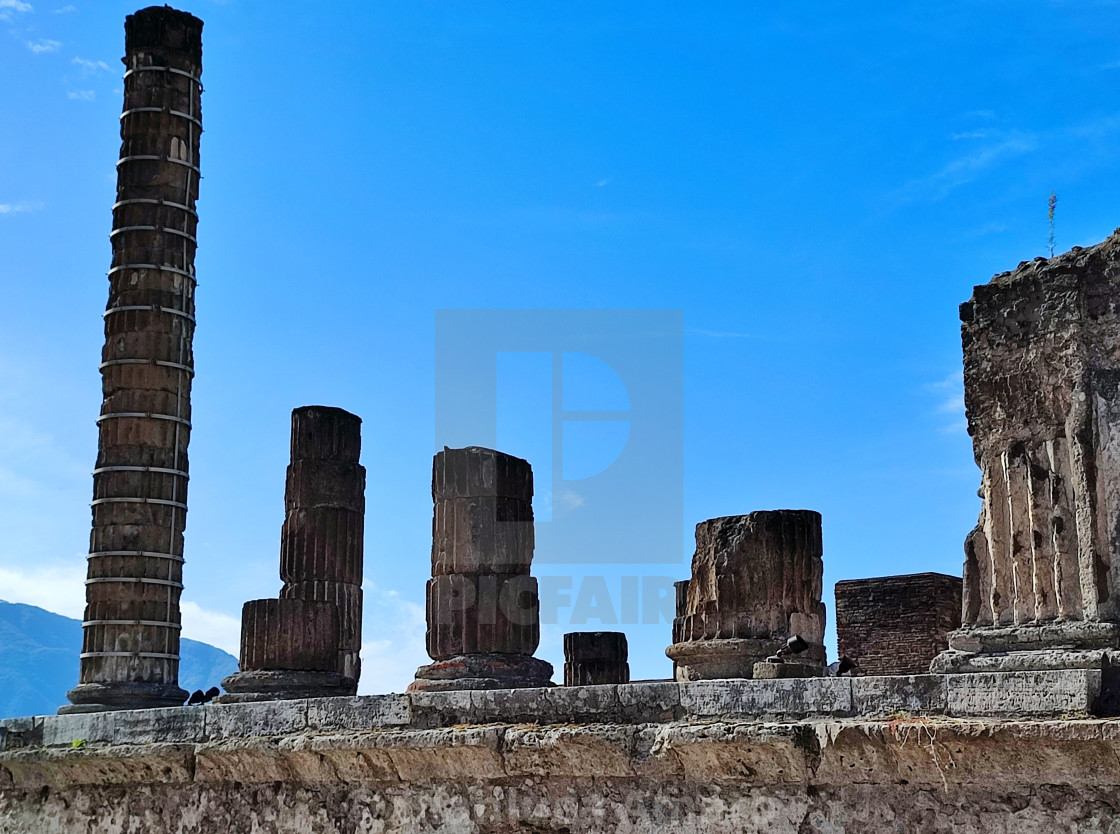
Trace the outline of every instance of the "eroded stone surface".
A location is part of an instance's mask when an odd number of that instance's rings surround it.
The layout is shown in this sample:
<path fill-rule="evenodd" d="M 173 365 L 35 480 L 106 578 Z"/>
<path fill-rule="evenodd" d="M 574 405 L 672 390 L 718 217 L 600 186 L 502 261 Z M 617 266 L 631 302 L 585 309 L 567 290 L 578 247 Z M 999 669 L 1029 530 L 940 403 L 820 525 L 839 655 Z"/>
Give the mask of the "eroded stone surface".
<path fill-rule="evenodd" d="M 810 510 L 776 510 L 708 520 L 697 525 L 691 579 L 686 587 L 678 586 L 678 609 L 683 600 L 685 610 L 673 620 L 673 644 L 665 652 L 675 663 L 675 676 L 681 681 L 734 677 L 751 678 L 754 664 L 775 653 L 791 634 L 799 634 L 811 645 L 799 660 L 824 666 L 824 640 L 825 610 L 821 598 L 823 571 L 820 514 Z"/>
<path fill-rule="evenodd" d="M 1116 303 L 1120 271 L 1120 234 L 1115 233 L 1099 245 L 1047 260 L 1038 258 L 975 288 L 972 299 L 961 307 L 966 409 L 977 462 L 981 470 L 983 506 L 978 524 L 966 540 L 962 639 L 973 638 L 978 652 L 994 656 L 1012 633 L 1041 629 L 1048 624 L 1112 624 L 1120 615 L 1120 402 L 1120 311 Z M 1037 650 L 1068 646 L 1063 628 L 1039 632 L 1056 638 L 1053 642 L 1038 640 Z M 1101 647 L 1091 627 L 1073 648 Z"/>

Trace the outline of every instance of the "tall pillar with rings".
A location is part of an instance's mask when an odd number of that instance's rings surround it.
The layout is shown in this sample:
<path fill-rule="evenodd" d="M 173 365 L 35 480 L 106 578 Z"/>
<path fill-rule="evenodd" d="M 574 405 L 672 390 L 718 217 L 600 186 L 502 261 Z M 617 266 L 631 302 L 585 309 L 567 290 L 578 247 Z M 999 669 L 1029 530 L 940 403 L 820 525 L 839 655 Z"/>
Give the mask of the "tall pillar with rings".
<path fill-rule="evenodd" d="M 125 19 L 124 97 L 117 192 L 111 238 L 113 255 L 101 367 L 104 399 L 99 420 L 99 446 L 94 478 L 94 493 L 79 685 L 68 693 L 70 703 L 59 712 L 78 712 L 182 705 L 188 694 L 178 686 L 183 552 L 187 494 L 195 297 L 195 258 L 201 122 L 201 20 L 166 6 L 143 9 Z"/>

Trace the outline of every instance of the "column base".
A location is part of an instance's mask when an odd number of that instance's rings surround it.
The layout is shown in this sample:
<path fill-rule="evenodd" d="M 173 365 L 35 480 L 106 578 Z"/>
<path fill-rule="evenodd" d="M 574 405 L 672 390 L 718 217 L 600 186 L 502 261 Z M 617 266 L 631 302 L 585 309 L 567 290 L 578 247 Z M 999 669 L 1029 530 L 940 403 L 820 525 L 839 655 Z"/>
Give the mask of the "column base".
<path fill-rule="evenodd" d="M 753 670 L 753 678 L 757 680 L 766 680 L 795 678 L 824 677 L 824 667 L 816 664 L 793 661 L 784 661 L 780 663 L 764 662 L 754 663 Z"/>
<path fill-rule="evenodd" d="M 60 707 L 58 714 L 72 714 L 111 711 L 164 708 L 183 706 L 190 694 L 176 684 L 122 682 L 118 683 L 90 683 L 80 684 L 66 694 L 71 703 Z"/>
<path fill-rule="evenodd" d="M 934 673 L 958 673 L 1044 671 L 1067 669 L 1100 669 L 1120 668 L 1120 624 L 1107 622 L 1068 621 L 1040 624 L 1009 626 L 993 626 L 962 628 L 949 634 L 949 649 L 934 657 L 930 669 Z"/>
<path fill-rule="evenodd" d="M 293 700 L 309 698 L 351 696 L 356 694 L 357 682 L 336 672 L 291 670 L 250 670 L 229 675 L 221 684 L 225 693 L 214 699 L 214 703 L 237 703 L 276 700 Z"/>
<path fill-rule="evenodd" d="M 414 682 L 408 686 L 408 691 L 437 691 L 507 689 L 549 687 L 554 686 L 551 680 L 553 668 L 550 663 L 528 655 L 497 653 L 460 655 L 419 667 Z"/>
<path fill-rule="evenodd" d="M 700 680 L 739 678 L 749 679 L 753 677 L 755 664 L 764 662 L 767 657 L 774 655 L 785 645 L 785 639 L 730 638 L 687 641 L 670 645 L 665 651 L 666 655 L 675 662 L 675 679 L 680 682 Z M 807 650 L 789 661 L 801 665 L 825 667 L 825 646 L 811 643 Z"/>

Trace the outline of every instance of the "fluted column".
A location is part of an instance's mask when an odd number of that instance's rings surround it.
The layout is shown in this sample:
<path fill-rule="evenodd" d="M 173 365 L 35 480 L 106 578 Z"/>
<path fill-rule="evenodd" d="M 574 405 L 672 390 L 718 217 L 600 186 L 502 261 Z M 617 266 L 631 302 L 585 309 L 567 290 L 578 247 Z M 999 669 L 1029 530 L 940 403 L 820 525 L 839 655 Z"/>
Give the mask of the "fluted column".
<path fill-rule="evenodd" d="M 79 685 L 68 693 L 71 711 L 169 706 L 182 703 L 188 694 L 178 686 L 180 609 L 186 519 L 195 301 L 195 258 L 201 122 L 201 20 L 167 7 L 152 7 L 127 17 L 122 138 L 111 239 L 113 253 L 101 367 L 104 399 L 99 420 L 99 448 L 94 475 L 93 514 Z"/>
<path fill-rule="evenodd" d="M 360 673 L 365 469 L 358 463 L 361 449 L 360 417 L 335 407 L 307 406 L 292 411 L 291 452 L 285 488 L 285 519 L 281 529 L 280 576 L 283 581 L 280 598 L 248 601 L 242 611 L 242 645 L 239 672 L 224 679 L 225 702 L 355 694 Z"/>
<path fill-rule="evenodd" d="M 533 551 L 532 476 L 531 466 L 522 459 L 480 447 L 443 450 L 433 460 L 433 522 L 432 577 L 427 586 L 427 651 L 435 663 L 420 668 L 411 689 L 474 689 L 548 685 L 553 667 L 531 656 L 539 644 L 539 606 L 536 580 L 529 575 Z"/>
<path fill-rule="evenodd" d="M 822 593 L 823 569 L 820 513 L 808 510 L 775 510 L 707 520 L 696 526 L 696 545 L 683 613 L 679 610 L 673 626 L 673 644 L 665 651 L 676 665 L 676 676 L 682 680 L 753 676 L 753 665 L 776 652 L 791 634 L 800 634 L 810 645 L 797 662 L 823 668 L 825 657 L 823 642 L 825 615 Z"/>
<path fill-rule="evenodd" d="M 628 649 L 626 635 L 621 632 L 572 632 L 564 634 L 564 686 L 579 686 L 629 683 Z"/>
<path fill-rule="evenodd" d="M 975 288 L 972 299 L 961 306 L 965 400 L 969 430 L 981 476 L 982 508 L 977 526 L 966 538 L 961 629 L 949 635 L 949 649 L 932 663 L 936 671 L 979 671 L 1111 666 L 1100 652 L 1120 650 L 1120 318 L 1115 304 L 1120 276 L 1120 232 L 1096 246 L 1026 263 Z"/>

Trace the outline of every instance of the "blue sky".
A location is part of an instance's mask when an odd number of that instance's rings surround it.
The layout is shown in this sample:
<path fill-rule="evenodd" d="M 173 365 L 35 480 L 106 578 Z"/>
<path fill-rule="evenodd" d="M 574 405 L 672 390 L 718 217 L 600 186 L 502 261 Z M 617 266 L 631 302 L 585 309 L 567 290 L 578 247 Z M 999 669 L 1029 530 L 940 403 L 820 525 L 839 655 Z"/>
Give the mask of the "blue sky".
<path fill-rule="evenodd" d="M 779 4 L 345 2 L 198 2 L 187 9 L 205 20 L 198 312 L 184 634 L 235 650 L 241 602 L 275 594 L 290 409 L 313 402 L 341 406 L 361 415 L 368 482 L 364 692 L 400 689 L 423 661 L 423 588 L 430 569 L 430 457 L 435 449 L 435 322 L 437 309 L 666 309 L 683 311 L 683 517 L 678 564 L 542 566 L 580 586 L 588 575 L 622 595 L 625 575 L 687 576 L 692 524 L 706 518 L 783 506 L 823 512 L 827 606 L 837 579 L 933 570 L 959 575 L 962 541 L 978 513 L 978 476 L 962 421 L 958 305 L 993 274 L 1047 252 L 1047 197 L 1057 191 L 1056 250 L 1098 242 L 1120 224 L 1115 198 L 1120 159 L 1118 8 L 1114 2 Z M 116 2 L 0 0 L 0 289 L 0 597 L 80 617 L 100 392 L 98 371 L 118 141 L 124 16 L 136 7 Z M 669 625 L 627 624 L 634 678 L 667 676 Z M 540 655 L 558 665 L 566 608 L 544 631 Z"/>

